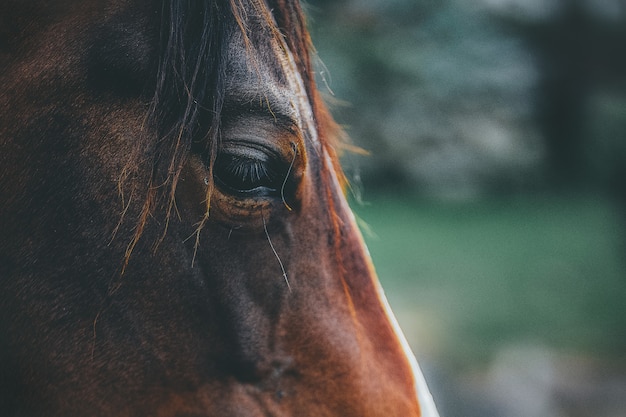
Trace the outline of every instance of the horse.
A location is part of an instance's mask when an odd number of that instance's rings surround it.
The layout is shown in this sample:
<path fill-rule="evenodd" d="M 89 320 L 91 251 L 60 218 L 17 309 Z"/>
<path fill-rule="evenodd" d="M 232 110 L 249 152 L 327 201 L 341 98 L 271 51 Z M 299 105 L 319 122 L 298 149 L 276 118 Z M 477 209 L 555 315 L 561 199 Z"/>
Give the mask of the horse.
<path fill-rule="evenodd" d="M 342 135 L 317 90 L 312 64 L 313 51 L 302 8 L 296 0 L 3 0 L 0 10 L 0 414 L 4 416 L 362 416 L 436 416 L 436 411 L 416 362 L 391 313 L 345 196 L 347 183 L 338 163 Z"/>

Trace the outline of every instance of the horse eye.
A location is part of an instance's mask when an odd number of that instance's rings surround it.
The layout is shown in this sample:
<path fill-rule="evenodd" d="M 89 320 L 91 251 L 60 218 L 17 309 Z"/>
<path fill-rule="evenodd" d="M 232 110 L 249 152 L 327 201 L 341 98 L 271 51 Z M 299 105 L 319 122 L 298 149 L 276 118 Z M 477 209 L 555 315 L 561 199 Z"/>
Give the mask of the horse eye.
<path fill-rule="evenodd" d="M 281 175 L 280 162 L 269 159 L 264 160 L 253 157 L 234 154 L 235 153 L 221 152 L 216 159 L 213 172 L 216 183 L 224 191 L 241 196 L 251 196 L 255 197 L 270 196 L 276 196 L 279 192 L 282 183 L 286 174 Z"/>

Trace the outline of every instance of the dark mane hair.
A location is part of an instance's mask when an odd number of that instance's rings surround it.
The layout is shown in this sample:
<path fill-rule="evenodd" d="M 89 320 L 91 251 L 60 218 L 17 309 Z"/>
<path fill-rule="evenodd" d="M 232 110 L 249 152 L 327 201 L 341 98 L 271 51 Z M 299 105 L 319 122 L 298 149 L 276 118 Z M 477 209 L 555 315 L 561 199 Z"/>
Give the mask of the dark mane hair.
<path fill-rule="evenodd" d="M 207 1 L 185 0 L 164 0 L 161 8 L 160 43 L 155 87 L 145 124 L 157 130 L 159 140 L 142 140 L 137 154 L 142 164 L 150 164 L 151 170 L 144 205 L 138 220 L 135 235 L 127 250 L 126 263 L 148 220 L 155 210 L 165 210 L 164 237 L 174 203 L 174 195 L 180 173 L 192 149 L 203 155 L 210 175 L 218 147 L 220 123 L 225 92 L 225 64 L 230 31 L 240 29 L 247 47 L 255 47 L 254 34 L 249 32 L 246 22 L 252 12 L 271 36 L 275 36 L 291 50 L 311 103 L 322 143 L 329 143 L 323 132 L 339 132 L 316 91 L 310 56 L 312 48 L 303 13 L 298 2 L 286 0 L 217 0 Z M 134 156 L 122 176 L 122 182 L 131 175 L 137 160 Z M 212 187 L 210 183 L 207 194 L 207 217 Z"/>
<path fill-rule="evenodd" d="M 153 159 L 153 180 L 159 185 L 169 184 L 174 187 L 179 173 L 193 142 L 203 139 L 212 147 L 218 129 L 224 92 L 223 64 L 225 56 L 228 22 L 233 16 L 224 9 L 228 6 L 224 0 L 218 0 L 209 2 L 189 0 L 172 0 L 163 2 L 158 71 L 155 89 L 148 115 L 151 124 L 157 127 L 161 139 L 150 144 L 154 146 Z M 163 163 L 166 167 L 166 171 L 161 173 Z"/>

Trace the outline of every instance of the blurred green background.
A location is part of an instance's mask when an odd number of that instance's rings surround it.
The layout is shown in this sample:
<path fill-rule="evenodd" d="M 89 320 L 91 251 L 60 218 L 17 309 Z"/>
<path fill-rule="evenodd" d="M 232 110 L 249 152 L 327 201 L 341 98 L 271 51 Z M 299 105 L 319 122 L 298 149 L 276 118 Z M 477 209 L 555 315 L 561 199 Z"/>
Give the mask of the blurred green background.
<path fill-rule="evenodd" d="M 626 90 L 626 2 L 618 0 L 309 0 L 305 4 L 318 53 L 317 76 L 335 115 L 355 143 L 371 153 L 367 157 L 346 153 L 342 161 L 352 184 L 351 199 L 388 298 L 423 369 L 442 417 L 624 417 L 626 412 Z"/>

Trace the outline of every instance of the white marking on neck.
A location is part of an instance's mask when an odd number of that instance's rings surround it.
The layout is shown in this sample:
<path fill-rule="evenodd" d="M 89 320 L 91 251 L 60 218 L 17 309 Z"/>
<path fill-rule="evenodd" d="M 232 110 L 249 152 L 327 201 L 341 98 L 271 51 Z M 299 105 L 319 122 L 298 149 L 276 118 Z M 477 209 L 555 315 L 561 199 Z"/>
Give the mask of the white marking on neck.
<path fill-rule="evenodd" d="M 351 225 L 357 234 L 362 246 L 366 252 L 366 258 L 369 265 L 369 269 L 374 276 L 373 280 L 378 296 L 388 320 L 410 366 L 414 380 L 416 390 L 421 411 L 421 417 L 439 417 L 435 404 L 422 372 L 414 355 L 394 315 L 378 279 L 376 275 L 372 260 L 366 245 L 356 223 L 356 219 L 345 198 L 340 198 L 340 209 L 348 214 Z M 336 192 L 341 194 L 341 188 L 335 172 L 331 169 L 329 173 L 332 178 L 334 187 Z M 328 166 L 332 166 L 333 162 L 327 152 L 323 151 Z"/>
<path fill-rule="evenodd" d="M 392 326 L 396 336 L 402 347 L 412 369 L 414 379 L 420 407 L 421 411 L 421 417 L 439 417 L 435 404 L 420 367 L 392 311 L 382 288 L 377 279 L 376 282 L 377 292 L 384 307 L 386 315 Z"/>

